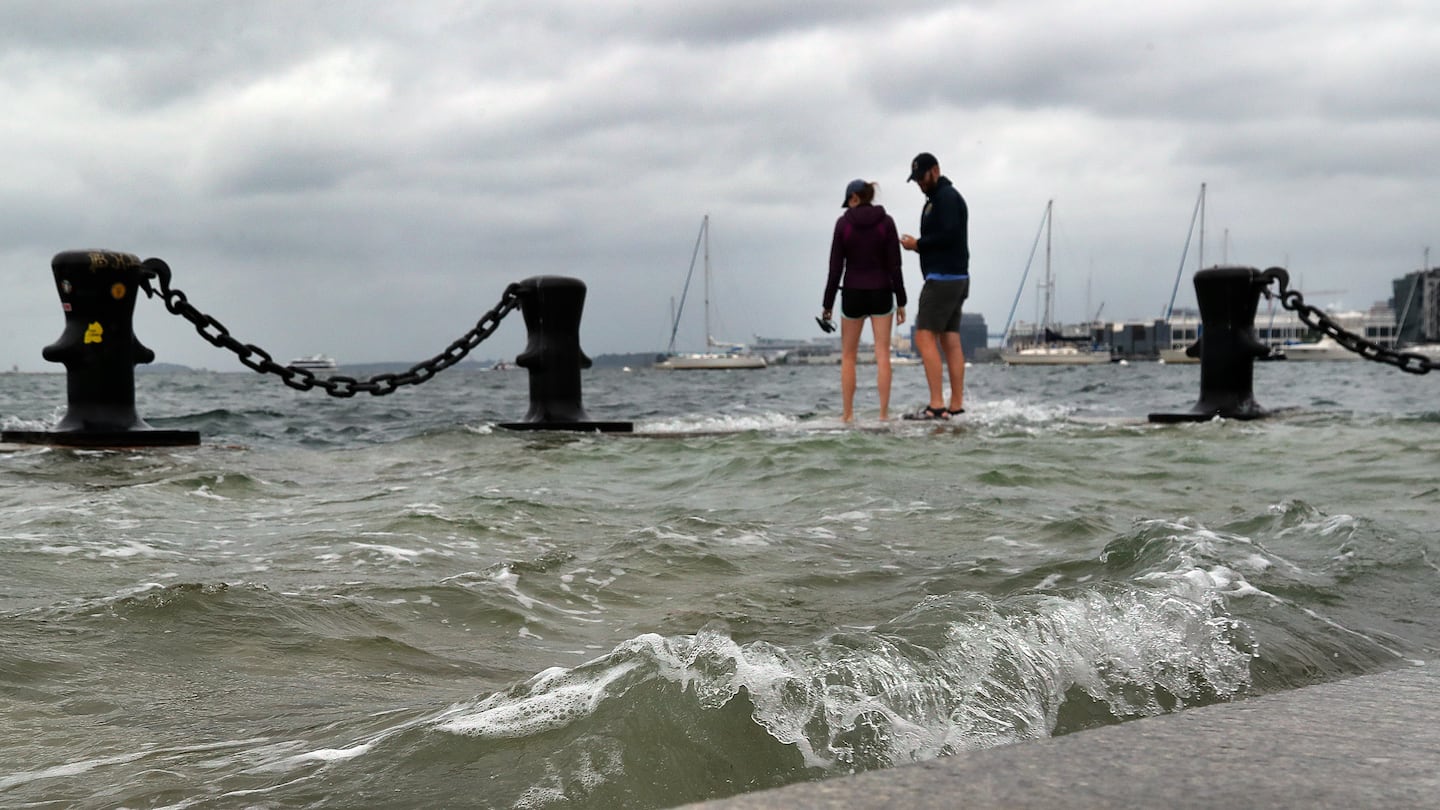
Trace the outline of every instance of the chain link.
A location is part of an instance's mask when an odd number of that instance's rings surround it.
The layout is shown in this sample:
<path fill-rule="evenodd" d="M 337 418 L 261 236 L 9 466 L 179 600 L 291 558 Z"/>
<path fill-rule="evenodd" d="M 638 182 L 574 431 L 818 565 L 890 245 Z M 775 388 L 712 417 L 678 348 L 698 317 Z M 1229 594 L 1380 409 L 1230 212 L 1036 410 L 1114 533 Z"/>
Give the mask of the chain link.
<path fill-rule="evenodd" d="M 1303 296 L 1299 291 L 1288 289 L 1288 272 L 1282 268 L 1272 267 L 1264 272 L 1263 277 L 1270 281 L 1278 281 L 1278 292 L 1273 293 L 1266 287 L 1263 291 L 1267 297 L 1278 296 L 1284 309 L 1295 312 L 1301 321 L 1311 328 L 1331 337 L 1347 349 L 1368 360 L 1392 365 L 1406 372 L 1418 375 L 1424 375 L 1440 366 L 1425 355 L 1413 352 L 1405 352 L 1390 348 L 1348 331 L 1321 309 L 1305 303 Z"/>
<path fill-rule="evenodd" d="M 519 283 L 510 284 L 495 307 L 483 315 L 473 328 L 440 353 L 400 373 L 382 373 L 364 380 L 342 375 L 319 378 L 311 370 L 279 364 L 263 348 L 243 343 L 231 336 L 228 329 L 212 316 L 203 313 L 189 303 L 186 294 L 170 286 L 171 270 L 163 260 L 152 258 L 142 262 L 142 287 L 149 297 L 161 297 L 167 310 L 186 319 L 208 343 L 234 353 L 242 364 L 256 372 L 278 375 L 288 387 L 303 391 L 319 388 L 332 397 L 348 398 L 362 392 L 377 396 L 389 395 L 401 387 L 425 383 L 439 372 L 457 363 L 482 342 L 491 336 L 505 317 L 519 305 Z M 158 280 L 158 291 L 151 286 L 151 279 Z"/>

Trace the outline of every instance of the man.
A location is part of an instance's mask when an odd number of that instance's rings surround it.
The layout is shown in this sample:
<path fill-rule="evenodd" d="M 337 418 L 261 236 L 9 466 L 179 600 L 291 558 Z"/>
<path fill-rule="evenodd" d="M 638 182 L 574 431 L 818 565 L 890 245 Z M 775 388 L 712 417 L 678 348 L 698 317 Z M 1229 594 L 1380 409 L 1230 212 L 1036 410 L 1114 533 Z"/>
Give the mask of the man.
<path fill-rule="evenodd" d="M 921 153 L 912 160 L 909 181 L 915 181 L 928 198 L 921 216 L 919 239 L 906 233 L 900 237 L 901 247 L 918 253 L 924 281 L 914 322 L 914 342 L 923 362 L 929 393 L 929 403 L 924 409 L 905 418 L 925 420 L 947 419 L 963 412 L 963 393 L 965 364 L 959 332 L 962 306 L 969 293 L 968 207 L 961 194 L 941 172 L 937 159 L 931 153 Z M 944 396 L 941 352 L 942 348 L 951 386 L 948 403 Z"/>

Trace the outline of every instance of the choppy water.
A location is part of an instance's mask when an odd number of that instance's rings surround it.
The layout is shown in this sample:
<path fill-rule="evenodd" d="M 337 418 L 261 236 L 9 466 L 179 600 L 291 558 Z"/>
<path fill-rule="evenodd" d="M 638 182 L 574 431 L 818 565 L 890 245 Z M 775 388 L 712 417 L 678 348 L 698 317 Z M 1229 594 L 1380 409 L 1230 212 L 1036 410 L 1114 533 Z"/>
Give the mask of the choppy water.
<path fill-rule="evenodd" d="M 837 370 L 781 367 L 755 372 L 587 372 L 584 398 L 592 419 L 625 420 L 664 438 L 515 434 L 492 427 L 526 412 L 525 372 L 450 372 L 392 397 L 332 400 L 247 373 L 139 376 L 140 413 L 156 427 L 201 430 L 201 448 L 136 452 L 24 450 L 0 453 L 0 805 L 11 807 L 659 807 L 936 757 L 1407 665 L 1432 656 L 1440 638 L 1435 595 L 1440 573 L 1440 417 L 1434 381 L 1363 362 L 1260 365 L 1255 390 L 1262 405 L 1296 409 L 1273 420 L 1156 426 L 1136 422 L 1149 411 L 1186 410 L 1198 397 L 1198 368 L 1140 364 L 1070 369 L 972 367 L 964 420 L 946 428 L 899 422 L 878 431 L 839 428 Z M 47 429 L 64 409 L 63 375 L 0 375 L 0 420 L 7 429 Z M 897 368 L 896 405 L 924 399 L 919 368 Z M 874 410 L 873 392 L 862 385 L 860 411 Z"/>

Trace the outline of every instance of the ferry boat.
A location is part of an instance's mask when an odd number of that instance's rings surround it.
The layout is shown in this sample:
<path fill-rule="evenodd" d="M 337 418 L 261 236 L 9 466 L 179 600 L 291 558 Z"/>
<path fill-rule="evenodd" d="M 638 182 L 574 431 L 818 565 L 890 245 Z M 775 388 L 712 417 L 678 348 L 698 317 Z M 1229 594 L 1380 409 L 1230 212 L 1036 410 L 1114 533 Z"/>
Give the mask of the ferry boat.
<path fill-rule="evenodd" d="M 290 360 L 287 365 L 291 368 L 307 370 L 313 372 L 325 372 L 337 370 L 338 364 L 334 358 L 321 354 L 317 354 Z"/>

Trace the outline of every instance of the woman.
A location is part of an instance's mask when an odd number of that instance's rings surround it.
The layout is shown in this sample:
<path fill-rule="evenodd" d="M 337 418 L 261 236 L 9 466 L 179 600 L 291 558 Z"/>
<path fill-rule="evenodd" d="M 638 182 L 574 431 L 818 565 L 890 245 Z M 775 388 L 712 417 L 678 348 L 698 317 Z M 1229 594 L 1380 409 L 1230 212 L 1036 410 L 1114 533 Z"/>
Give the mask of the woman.
<path fill-rule="evenodd" d="M 893 316 L 898 325 L 905 322 L 906 295 L 901 270 L 900 250 L 895 223 L 882 206 L 873 205 L 876 183 L 856 179 L 847 184 L 843 206 L 847 211 L 836 221 L 832 242 L 828 280 L 824 291 L 822 321 L 831 321 L 836 292 L 840 291 L 842 352 L 841 374 L 844 423 L 852 421 L 858 349 L 865 319 L 871 323 L 876 361 L 880 420 L 887 420 L 891 384 L 890 339 Z"/>

